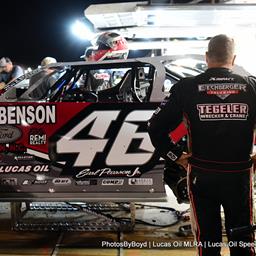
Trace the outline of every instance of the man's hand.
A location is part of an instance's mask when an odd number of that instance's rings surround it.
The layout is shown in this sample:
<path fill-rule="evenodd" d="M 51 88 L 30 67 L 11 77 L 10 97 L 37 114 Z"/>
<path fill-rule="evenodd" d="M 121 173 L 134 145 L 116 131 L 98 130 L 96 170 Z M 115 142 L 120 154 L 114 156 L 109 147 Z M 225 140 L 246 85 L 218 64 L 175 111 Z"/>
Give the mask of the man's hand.
<path fill-rule="evenodd" d="M 4 89 L 4 88 L 6 84 L 3 82 L 1 82 L 0 85 L 0 90 Z"/>
<path fill-rule="evenodd" d="M 188 165 L 188 160 L 192 155 L 192 153 L 188 153 L 184 152 L 183 153 L 178 160 L 177 160 L 174 162 L 184 167 L 184 169 L 187 169 Z"/>
<path fill-rule="evenodd" d="M 253 164 L 253 169 L 255 173 L 256 167 L 256 154 L 254 151 L 252 155 L 251 153 L 251 157 Z"/>

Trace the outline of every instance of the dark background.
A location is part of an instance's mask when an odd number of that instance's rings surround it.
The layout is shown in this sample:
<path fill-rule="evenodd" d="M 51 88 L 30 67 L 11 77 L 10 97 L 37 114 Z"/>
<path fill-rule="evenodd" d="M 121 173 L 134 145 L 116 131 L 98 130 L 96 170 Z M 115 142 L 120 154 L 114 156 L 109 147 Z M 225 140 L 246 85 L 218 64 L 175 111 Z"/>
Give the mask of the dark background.
<path fill-rule="evenodd" d="M 1 21 L 0 30 L 0 58 L 4 56 L 11 58 L 13 62 L 22 65 L 36 67 L 45 56 L 50 56 L 54 57 L 59 61 L 76 61 L 83 54 L 85 49 L 90 45 L 90 42 L 80 40 L 73 35 L 70 28 L 73 22 L 77 19 L 84 17 L 84 9 L 92 3 L 98 3 L 121 2 L 116 0 L 109 1 L 75 0 L 15 0 L 1 1 L 0 12 Z"/>
<path fill-rule="evenodd" d="M 71 26 L 76 19 L 84 18 L 84 9 L 91 4 L 108 3 L 114 3 L 138 1 L 144 0 L 3 0 L 0 5 L 0 58 L 4 56 L 11 58 L 13 62 L 21 65 L 28 66 L 37 67 L 43 57 L 50 56 L 55 57 L 59 62 L 66 61 L 74 61 L 78 60 L 88 46 L 90 46 L 90 42 L 80 40 L 71 33 Z M 169 2 L 181 4 L 189 2 L 192 0 L 151 0 L 152 3 L 163 4 Z M 212 0 L 201 0 L 200 3 L 210 3 Z"/>

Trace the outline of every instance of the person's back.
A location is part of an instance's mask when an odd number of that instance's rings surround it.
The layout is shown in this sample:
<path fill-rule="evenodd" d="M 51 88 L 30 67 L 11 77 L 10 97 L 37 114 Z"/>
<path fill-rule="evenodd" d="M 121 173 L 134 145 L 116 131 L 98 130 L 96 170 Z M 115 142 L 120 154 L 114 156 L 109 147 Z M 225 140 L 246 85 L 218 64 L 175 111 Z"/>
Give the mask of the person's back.
<path fill-rule="evenodd" d="M 220 210 L 222 205 L 225 215 L 225 225 L 228 241 L 233 243 L 230 247 L 230 256 L 254 256 L 254 237 L 249 233 L 232 234 L 231 229 L 245 226 L 250 227 L 253 221 L 252 190 L 252 163 L 250 155 L 252 151 L 254 129 L 256 118 L 256 77 L 242 77 L 232 72 L 235 58 L 234 51 L 234 40 L 224 35 L 219 35 L 212 38 L 209 43 L 206 58 L 208 69 L 202 74 L 193 78 L 182 79 L 170 89 L 170 97 L 164 102 L 160 106 L 149 121 L 149 134 L 152 142 L 162 157 L 169 161 L 179 164 L 187 168 L 188 188 L 191 207 L 191 219 L 192 227 L 198 246 L 199 256 L 220 256 L 222 237 L 222 224 Z M 183 149 L 174 143 L 169 136 L 169 132 L 175 129 L 184 118 L 188 126 L 189 153 L 183 152 Z M 248 246 L 240 246 L 245 243 Z"/>
<path fill-rule="evenodd" d="M 243 77 L 232 72 L 233 63 L 235 58 L 233 42 L 228 40 L 224 35 L 220 35 L 209 44 L 209 50 L 206 56 L 208 68 L 205 72 L 195 77 L 183 79 L 172 88 L 171 93 L 177 102 L 174 106 L 165 106 L 169 111 L 161 112 L 161 115 L 166 115 L 167 121 L 172 115 L 179 116 L 180 119 L 176 125 L 184 118 L 187 120 L 189 129 L 189 136 L 192 140 L 189 146 L 192 153 L 191 162 L 196 164 L 207 165 L 207 168 L 216 167 L 221 170 L 232 169 L 243 169 L 251 166 L 250 155 L 252 148 L 253 134 L 254 124 L 256 116 L 256 78 L 252 77 Z M 160 137 L 156 139 L 157 136 L 153 135 L 155 122 L 153 117 L 149 132 L 152 133 L 152 141 L 158 146 Z M 179 151 L 176 156 L 178 157 L 183 153 Z M 173 105 L 172 100 L 166 105 Z M 165 148 L 166 144 L 159 147 Z M 169 123 L 164 124 L 168 127 Z M 161 129 L 165 129 L 162 125 Z M 158 136 L 162 136 L 160 132 Z M 163 121 L 165 119 L 160 117 Z"/>
<path fill-rule="evenodd" d="M 226 68 L 209 68 L 206 72 L 194 78 L 185 79 L 182 84 L 177 90 L 180 92 L 181 102 L 184 111 L 189 122 L 190 134 L 192 138 L 191 149 L 193 155 L 190 160 L 192 163 L 209 168 L 228 170 L 250 168 L 250 155 L 252 147 L 253 132 L 256 114 L 256 82 L 255 78 L 251 78 L 251 83 L 248 85 L 248 79 L 235 74 L 230 70 Z"/>
<path fill-rule="evenodd" d="M 51 74 L 54 70 L 55 69 L 45 68 L 45 66 L 46 66 L 53 63 L 57 63 L 56 59 L 51 57 L 45 57 L 41 62 L 42 71 L 39 72 L 34 75 L 30 78 L 29 84 L 29 88 L 30 88 L 35 84 L 37 83 L 38 86 L 30 93 L 30 97 L 35 98 L 39 98 L 45 96 L 45 95 L 55 80 L 56 82 L 56 78 L 52 77 Z"/>
<path fill-rule="evenodd" d="M 31 86 L 36 82 L 47 75 L 47 71 L 45 70 L 40 71 L 39 73 L 37 73 L 30 78 L 29 82 L 29 86 Z"/>

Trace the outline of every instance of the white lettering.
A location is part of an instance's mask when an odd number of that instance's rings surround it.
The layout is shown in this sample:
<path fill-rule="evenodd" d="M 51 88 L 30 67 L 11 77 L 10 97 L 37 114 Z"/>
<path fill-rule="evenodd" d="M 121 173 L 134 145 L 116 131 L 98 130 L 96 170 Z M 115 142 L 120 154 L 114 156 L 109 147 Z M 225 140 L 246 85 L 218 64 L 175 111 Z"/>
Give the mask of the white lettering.
<path fill-rule="evenodd" d="M 221 104 L 199 104 L 197 105 L 197 109 L 199 113 L 200 120 L 227 120 L 225 119 L 232 120 L 246 120 L 248 116 L 249 107 L 247 104 L 241 103 L 225 103 Z"/>
<path fill-rule="evenodd" d="M 128 177 L 132 177 L 141 175 L 141 171 L 140 173 L 138 166 L 135 170 L 113 170 L 110 168 L 99 169 L 94 171 L 89 169 L 85 169 L 76 174 L 76 178 L 80 178 L 92 176 L 97 177 L 111 177 L 109 176 L 116 177 L 114 176 L 119 177 L 123 176 Z"/>
<path fill-rule="evenodd" d="M 88 116 L 72 129 L 63 137 L 58 141 L 57 146 L 57 153 L 78 153 L 78 156 L 73 166 L 90 166 L 94 159 L 97 153 L 103 151 L 109 139 L 104 139 L 107 132 L 112 121 L 116 120 L 120 112 L 121 111 L 96 111 Z M 95 137 L 98 139 L 85 139 L 87 140 L 74 139 L 75 135 L 77 134 L 86 127 L 91 124 L 92 122 L 93 124 L 88 134 Z"/>
<path fill-rule="evenodd" d="M 23 123 L 30 124 L 37 123 L 41 124 L 46 123 L 46 124 L 51 123 L 55 123 L 56 121 L 56 109 L 55 105 L 46 105 L 24 106 L 20 106 L 16 105 L 18 106 L 0 106 L 0 125 L 3 124 L 25 124 Z"/>
<path fill-rule="evenodd" d="M 154 111 L 152 110 L 137 110 L 130 113 L 126 118 L 117 136 L 106 160 L 107 165 L 115 166 L 120 165 L 134 165 L 135 162 L 138 165 L 142 165 L 149 161 L 152 156 L 154 149 L 150 141 L 149 136 L 147 132 L 137 132 L 139 125 L 135 124 L 132 124 L 132 122 L 144 122 L 148 120 L 152 115 Z M 140 139 L 141 141 L 139 149 L 147 152 L 135 153 L 127 153 L 129 147 L 134 139 Z"/>

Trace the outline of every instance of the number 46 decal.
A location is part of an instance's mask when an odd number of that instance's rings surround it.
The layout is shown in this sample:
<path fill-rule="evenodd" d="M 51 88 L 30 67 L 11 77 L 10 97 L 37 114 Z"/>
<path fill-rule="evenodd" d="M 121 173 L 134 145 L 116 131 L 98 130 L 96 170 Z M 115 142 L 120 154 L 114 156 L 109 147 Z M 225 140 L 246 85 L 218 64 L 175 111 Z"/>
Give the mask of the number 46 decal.
<path fill-rule="evenodd" d="M 97 153 L 103 152 L 109 140 L 109 139 L 105 137 L 112 122 L 116 121 L 121 110 L 108 110 L 106 111 L 95 111 L 85 118 L 67 133 L 57 142 L 56 147 L 57 154 L 76 153 L 77 157 L 73 167 L 91 166 Z M 142 165 L 148 162 L 151 158 L 153 154 L 154 148 L 151 143 L 147 132 L 138 132 L 139 125 L 133 122 L 146 122 L 153 114 L 154 110 L 134 110 L 127 115 L 120 129 L 106 158 L 105 164 L 109 166 L 132 165 Z M 91 126 L 88 135 L 95 137 L 95 139 L 75 139 L 74 137 L 89 125 Z M 134 139 L 140 139 L 141 142 L 138 148 L 139 150 L 143 150 L 144 152 L 127 153 L 128 149 Z"/>

